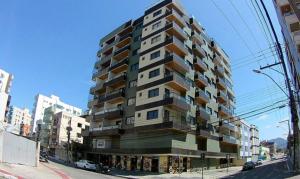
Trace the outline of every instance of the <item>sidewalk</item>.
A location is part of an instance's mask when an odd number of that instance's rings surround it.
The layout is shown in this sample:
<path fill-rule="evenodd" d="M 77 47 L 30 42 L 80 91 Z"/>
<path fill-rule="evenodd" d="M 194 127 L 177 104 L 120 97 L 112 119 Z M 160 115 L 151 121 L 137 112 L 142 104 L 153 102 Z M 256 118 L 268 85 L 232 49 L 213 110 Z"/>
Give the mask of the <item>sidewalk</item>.
<path fill-rule="evenodd" d="M 37 167 L 33 167 L 24 165 L 12 164 L 4 163 L 0 163 L 0 177 L 15 179 L 15 178 L 20 179 L 34 179 L 49 178 L 53 179 L 60 178 L 69 179 L 69 177 L 59 170 L 55 168 L 49 166 L 48 164 L 42 163 Z"/>

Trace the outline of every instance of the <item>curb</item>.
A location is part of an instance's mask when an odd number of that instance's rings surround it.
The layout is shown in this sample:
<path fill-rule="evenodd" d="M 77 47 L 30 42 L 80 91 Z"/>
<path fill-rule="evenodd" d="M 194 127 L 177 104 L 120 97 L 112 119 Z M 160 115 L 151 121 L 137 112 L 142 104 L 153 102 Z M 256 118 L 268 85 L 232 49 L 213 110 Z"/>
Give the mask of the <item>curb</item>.
<path fill-rule="evenodd" d="M 26 179 L 20 176 L 16 175 L 15 175 L 4 170 L 0 169 L 0 176 L 5 178 L 8 179 Z"/>
<path fill-rule="evenodd" d="M 71 179 L 71 177 L 67 175 L 63 172 L 55 168 L 48 166 L 44 164 L 41 164 L 44 166 L 54 172 L 58 175 L 63 179 Z"/>

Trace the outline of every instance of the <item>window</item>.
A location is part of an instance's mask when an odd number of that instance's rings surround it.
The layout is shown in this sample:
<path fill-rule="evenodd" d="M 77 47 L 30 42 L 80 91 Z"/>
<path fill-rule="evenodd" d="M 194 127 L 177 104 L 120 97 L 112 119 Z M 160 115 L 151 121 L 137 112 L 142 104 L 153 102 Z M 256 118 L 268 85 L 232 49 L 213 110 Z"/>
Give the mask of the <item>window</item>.
<path fill-rule="evenodd" d="M 211 116 L 213 114 L 212 111 L 213 110 L 209 107 L 207 107 L 207 111 Z"/>
<path fill-rule="evenodd" d="M 79 123 L 78 122 L 77 127 L 81 127 L 80 128 L 83 126 L 81 125 L 83 124 Z"/>
<path fill-rule="evenodd" d="M 194 105 L 194 99 L 190 96 L 188 94 L 187 98 L 187 102 L 192 105 Z"/>
<path fill-rule="evenodd" d="M 138 117 L 141 117 L 141 113 L 138 113 Z"/>
<path fill-rule="evenodd" d="M 142 75 L 141 73 L 140 78 L 143 78 L 143 74 Z"/>
<path fill-rule="evenodd" d="M 135 104 L 135 100 L 137 99 L 133 98 L 129 98 L 127 104 L 128 106 L 133 105 Z"/>
<path fill-rule="evenodd" d="M 142 92 L 140 92 L 139 95 L 140 98 L 142 96 Z"/>
<path fill-rule="evenodd" d="M 155 89 L 149 90 L 148 93 L 148 98 L 151 98 L 159 95 L 159 88 L 157 88 Z"/>
<path fill-rule="evenodd" d="M 77 137 L 80 138 L 82 137 L 81 133 L 77 133 Z"/>
<path fill-rule="evenodd" d="M 158 117 L 158 110 L 154 110 L 152 111 L 148 111 L 147 114 L 147 120 L 157 119 Z"/>
<path fill-rule="evenodd" d="M 161 9 L 153 13 L 153 17 L 155 17 L 162 13 L 162 10 Z"/>
<path fill-rule="evenodd" d="M 139 36 L 134 37 L 134 42 L 136 42 L 140 40 L 141 38 L 140 34 Z"/>
<path fill-rule="evenodd" d="M 153 44 L 161 40 L 161 35 L 160 35 L 153 37 L 151 40 L 151 44 Z"/>
<path fill-rule="evenodd" d="M 136 87 L 137 85 L 137 80 L 133 80 L 129 82 L 129 88 Z"/>
<path fill-rule="evenodd" d="M 150 56 L 150 60 L 154 59 L 160 56 L 160 51 L 161 50 L 157 51 L 151 54 Z"/>
<path fill-rule="evenodd" d="M 152 78 L 157 76 L 160 75 L 160 69 L 156 69 L 154 70 L 149 72 L 149 78 Z"/>
<path fill-rule="evenodd" d="M 152 26 L 152 30 L 154 30 L 160 27 L 161 25 L 161 21 L 158 22 L 153 24 Z"/>
<path fill-rule="evenodd" d="M 125 122 L 126 122 L 127 125 L 134 124 L 134 116 L 130 116 L 132 117 L 127 117 Z"/>
<path fill-rule="evenodd" d="M 209 96 L 210 100 L 212 97 L 211 93 L 207 91 L 206 90 L 206 94 Z"/>
<path fill-rule="evenodd" d="M 140 64 L 136 63 L 132 65 L 131 64 L 130 71 L 137 71 L 139 66 L 139 65 Z"/>

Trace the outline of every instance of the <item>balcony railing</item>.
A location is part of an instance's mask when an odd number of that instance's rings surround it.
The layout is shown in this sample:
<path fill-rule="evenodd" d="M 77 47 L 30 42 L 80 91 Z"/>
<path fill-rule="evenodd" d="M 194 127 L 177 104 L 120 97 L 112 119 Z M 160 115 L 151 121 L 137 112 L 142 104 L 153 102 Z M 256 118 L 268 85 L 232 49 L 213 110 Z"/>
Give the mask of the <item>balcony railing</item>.
<path fill-rule="evenodd" d="M 104 109 L 102 111 L 98 112 L 95 113 L 95 120 L 106 118 L 104 119 L 110 119 L 121 118 L 123 115 L 123 108 L 121 107 L 116 107 L 112 108 Z"/>
<path fill-rule="evenodd" d="M 195 69 L 199 71 L 206 71 L 208 69 L 207 66 L 203 61 L 203 60 L 196 58 L 195 57 L 193 61 L 194 63 Z"/>
<path fill-rule="evenodd" d="M 127 75 L 126 73 L 121 73 L 123 74 L 119 74 L 110 79 L 106 80 L 104 84 L 102 85 L 105 87 L 115 85 L 116 83 L 120 84 L 120 82 L 125 82 Z"/>
<path fill-rule="evenodd" d="M 171 122 L 172 124 L 172 128 L 179 130 L 188 131 L 192 130 L 191 129 L 191 124 L 187 123 L 185 120 L 185 116 L 182 117 L 178 116 L 163 116 L 163 121 L 164 123 L 168 123 Z"/>
<path fill-rule="evenodd" d="M 202 107 L 198 107 L 196 113 L 196 117 L 200 119 L 201 120 L 207 121 L 210 120 L 210 114 L 203 108 Z"/>
<path fill-rule="evenodd" d="M 130 45 L 128 45 L 119 49 L 114 52 L 114 56 L 115 56 L 127 50 L 130 50 Z"/>
<path fill-rule="evenodd" d="M 195 94 L 196 100 L 197 102 L 201 104 L 206 103 L 208 103 L 210 99 L 206 93 L 204 93 L 206 92 L 202 90 L 198 90 L 198 92 L 197 90 Z"/>
<path fill-rule="evenodd" d="M 227 102 L 228 101 L 228 97 L 227 97 L 226 93 L 222 92 L 224 91 L 219 91 L 218 93 L 218 97 L 217 95 L 219 102 Z"/>
<path fill-rule="evenodd" d="M 200 73 L 195 73 L 194 79 L 195 77 L 195 82 L 198 86 L 199 87 L 204 87 L 208 86 L 208 82 L 204 75 Z"/>
<path fill-rule="evenodd" d="M 95 72 L 93 74 L 92 78 L 95 79 L 97 77 L 99 77 L 108 73 L 109 68 L 107 67 L 108 68 L 98 70 Z"/>
<path fill-rule="evenodd" d="M 200 44 L 201 45 L 205 44 L 204 43 L 203 37 L 201 35 L 194 31 L 193 36 L 196 42 Z"/>
<path fill-rule="evenodd" d="M 185 26 L 185 22 L 182 16 L 178 14 L 178 12 L 176 10 L 172 9 L 167 9 L 166 14 L 167 19 L 176 21 L 176 22 L 182 26 L 182 27 Z"/>
<path fill-rule="evenodd" d="M 195 54 L 202 58 L 205 57 L 206 53 L 205 55 L 205 52 L 200 45 L 196 44 L 193 44 L 192 48 L 193 48 Z"/>
<path fill-rule="evenodd" d="M 177 74 L 179 73 L 173 72 L 168 72 L 170 73 L 166 73 L 165 76 L 166 81 L 169 81 L 169 83 L 176 83 L 173 85 L 174 84 L 170 84 L 172 87 L 178 89 L 182 91 L 185 91 L 189 89 L 190 85 L 187 81 L 187 79 L 181 75 Z"/>
<path fill-rule="evenodd" d="M 102 81 L 97 82 L 94 86 L 93 85 L 90 89 L 90 94 L 93 94 L 97 91 L 103 88 L 103 86 L 104 82 Z"/>
<path fill-rule="evenodd" d="M 226 135 L 222 135 L 221 140 L 222 141 L 233 144 L 239 144 L 239 142 L 235 137 Z"/>
<path fill-rule="evenodd" d="M 171 64 L 173 68 L 177 69 L 182 72 L 188 72 L 190 70 L 189 65 L 185 60 L 176 54 L 174 53 L 166 53 L 165 58 L 165 63 L 168 64 L 169 62 L 173 62 L 169 64 Z"/>
<path fill-rule="evenodd" d="M 123 60 L 114 64 L 112 64 L 112 66 L 108 69 L 112 70 L 117 71 L 117 69 L 128 66 L 129 61 L 128 58 L 127 58 Z"/>
<path fill-rule="evenodd" d="M 232 115 L 231 111 L 225 106 L 221 104 L 220 103 L 218 109 L 219 111 L 219 115 L 223 116 L 227 116 Z"/>
<path fill-rule="evenodd" d="M 215 71 L 217 74 L 218 75 L 222 77 L 224 77 L 225 71 L 224 67 L 223 67 L 219 65 L 218 65 L 216 66 L 215 67 Z"/>
<path fill-rule="evenodd" d="M 105 98 L 104 101 L 107 101 L 115 99 L 121 97 L 125 97 L 125 89 L 123 88 L 119 89 L 118 89 L 111 92 L 105 94 Z"/>
<path fill-rule="evenodd" d="M 173 29 L 177 32 L 175 33 L 181 37 L 179 38 L 186 39 L 188 38 L 186 34 L 183 29 L 174 22 L 167 22 L 165 26 L 165 28 L 167 31 L 168 33 L 169 31 L 168 29 L 172 28 Z M 170 31 L 172 32 L 171 35 L 175 35 L 172 33 L 175 31 Z"/>
<path fill-rule="evenodd" d="M 175 93 L 166 93 L 164 96 L 165 101 L 166 105 L 170 105 L 176 108 L 177 109 L 179 109 L 185 111 L 189 110 L 190 106 L 188 103 L 188 102 L 185 97 L 179 95 Z"/>
<path fill-rule="evenodd" d="M 213 62 L 216 64 L 220 64 L 221 62 L 222 61 L 220 56 L 216 54 L 214 54 Z"/>
<path fill-rule="evenodd" d="M 106 126 L 98 128 L 90 128 L 90 132 L 97 131 L 102 131 L 114 129 L 120 129 L 120 125 L 114 125 L 110 126 Z"/>
<path fill-rule="evenodd" d="M 224 79 L 219 77 L 218 79 L 217 77 L 217 86 L 218 88 L 223 90 L 226 89 L 226 84 Z"/>
<path fill-rule="evenodd" d="M 188 51 L 183 42 L 178 39 L 177 37 L 173 36 L 167 36 L 165 40 L 165 42 L 168 48 L 168 44 L 173 44 L 178 47 L 175 49 L 169 49 L 172 51 L 179 51 L 184 55 L 188 54 Z"/>

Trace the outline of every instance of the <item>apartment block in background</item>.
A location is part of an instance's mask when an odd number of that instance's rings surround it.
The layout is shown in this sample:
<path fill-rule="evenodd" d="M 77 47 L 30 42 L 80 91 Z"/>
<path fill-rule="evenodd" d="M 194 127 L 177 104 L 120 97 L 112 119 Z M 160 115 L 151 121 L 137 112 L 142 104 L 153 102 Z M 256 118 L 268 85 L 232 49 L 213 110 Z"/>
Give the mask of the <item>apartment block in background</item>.
<path fill-rule="evenodd" d="M 157 3 L 146 10 L 143 16 L 135 20 L 130 20 L 111 32 L 100 40 L 100 49 L 97 54 L 98 58 L 95 64 L 92 78 L 96 83 L 90 90 L 91 95 L 88 104 L 92 114 L 88 118 L 90 122 L 89 136 L 91 149 L 85 153 L 88 159 L 114 166 L 118 165 L 127 170 L 139 170 L 159 172 L 168 172 L 170 167 L 180 167 L 187 171 L 193 168 L 200 168 L 202 163 L 199 157 L 205 155 L 206 168 L 226 167 L 227 162 L 226 155 L 232 164 L 237 157 L 239 142 L 238 137 L 239 129 L 231 122 L 235 103 L 232 86 L 230 62 L 229 58 L 216 41 L 209 37 L 202 26 L 193 18 L 188 17 L 186 12 L 177 0 L 165 0 Z"/>
<path fill-rule="evenodd" d="M 65 112 L 62 111 L 55 114 L 54 115 L 54 119 L 51 128 L 49 144 L 50 151 L 49 154 L 60 160 L 67 161 L 67 153 L 68 131 L 68 127 L 70 131 L 70 133 L 69 147 L 75 143 L 82 144 L 83 142 L 82 132 L 88 128 L 90 124 L 85 120 L 87 119 Z M 70 161 L 75 161 L 71 152 L 70 151 L 69 156 Z"/>
<path fill-rule="evenodd" d="M 32 118 L 29 109 L 25 108 L 22 109 L 15 106 L 11 106 L 9 110 L 8 117 L 9 130 L 14 133 L 19 135 L 28 136 L 30 133 L 31 122 Z"/>
<path fill-rule="evenodd" d="M 240 163 L 242 164 L 247 161 L 251 161 L 252 159 L 252 150 L 251 146 L 252 146 L 251 136 L 252 134 L 250 128 L 251 130 L 251 125 L 249 125 L 246 121 L 242 120 L 239 120 L 236 122 L 239 127 L 240 131 L 240 145 L 239 156 L 242 162 Z"/>
<path fill-rule="evenodd" d="M 37 129 L 37 124 L 39 123 L 40 125 L 43 121 L 44 115 L 44 110 L 49 107 L 55 105 L 62 109 L 67 111 L 68 112 L 77 116 L 79 116 L 82 114 L 82 110 L 78 108 L 71 105 L 65 103 L 60 100 L 60 98 L 54 95 L 52 95 L 49 97 L 46 96 L 41 94 L 39 94 L 35 96 L 35 100 L 32 115 L 33 119 L 31 124 L 32 128 L 32 133 L 35 133 Z"/>
<path fill-rule="evenodd" d="M 9 106 L 11 98 L 10 93 L 10 89 L 12 84 L 13 76 L 13 75 L 8 73 L 5 71 L 1 69 L 0 70 L 0 128 L 4 128 L 2 127 L 5 126 L 7 121 L 7 114 L 9 110 Z"/>
<path fill-rule="evenodd" d="M 297 92 L 296 101 L 300 101 L 300 44 L 300 2 L 297 0 L 273 0 L 273 1 L 281 29 L 283 35 L 284 43 L 286 51 L 287 59 L 287 65 L 289 68 L 291 80 L 294 85 L 295 91 Z M 298 119 L 300 115 L 300 106 L 298 103 Z"/>
<path fill-rule="evenodd" d="M 260 143 L 259 138 L 259 131 L 257 127 L 258 126 L 253 125 L 253 124 L 250 125 L 250 129 L 251 137 L 250 136 L 251 143 L 252 159 L 252 161 L 256 162 L 258 160 L 259 156 Z"/>

